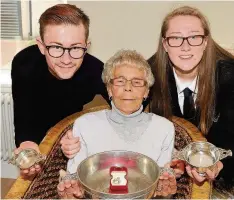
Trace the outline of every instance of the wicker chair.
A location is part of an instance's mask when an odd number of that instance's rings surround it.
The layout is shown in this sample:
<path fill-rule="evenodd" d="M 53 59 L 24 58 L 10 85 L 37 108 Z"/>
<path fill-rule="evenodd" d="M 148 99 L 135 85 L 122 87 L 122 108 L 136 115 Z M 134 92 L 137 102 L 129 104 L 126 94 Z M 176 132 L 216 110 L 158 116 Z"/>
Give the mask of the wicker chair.
<path fill-rule="evenodd" d="M 39 146 L 41 153 L 47 155 L 47 158 L 41 172 L 31 181 L 22 179 L 20 176 L 13 185 L 8 193 L 5 198 L 10 199 L 55 199 L 59 198 L 57 192 L 56 188 L 58 183 L 59 171 L 61 169 L 66 169 L 67 160 L 63 154 L 61 150 L 59 142 L 62 137 L 66 132 L 73 124 L 76 118 L 86 113 L 100 110 L 110 108 L 107 106 L 100 106 L 88 109 L 87 109 L 69 116 L 57 124 L 49 130 L 46 136 Z M 193 198 L 206 199 L 210 198 L 211 190 L 212 187 L 210 183 L 206 182 L 201 186 L 198 186 L 192 183 L 192 181 L 187 175 L 183 175 L 177 182 L 178 189 L 176 194 L 171 198 L 188 199 Z M 176 134 L 175 144 L 175 148 L 179 150 L 186 146 L 189 143 L 193 141 L 204 141 L 205 139 L 195 126 L 185 120 L 180 118 L 174 117 L 173 122 L 175 126 Z"/>

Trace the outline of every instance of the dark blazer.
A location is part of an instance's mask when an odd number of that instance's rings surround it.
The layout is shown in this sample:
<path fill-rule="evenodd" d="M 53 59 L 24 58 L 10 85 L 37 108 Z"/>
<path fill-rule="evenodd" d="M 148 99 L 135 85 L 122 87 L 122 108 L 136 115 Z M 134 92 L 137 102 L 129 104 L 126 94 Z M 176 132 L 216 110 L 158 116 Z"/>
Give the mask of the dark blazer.
<path fill-rule="evenodd" d="M 209 131 L 206 137 L 208 141 L 212 143 L 218 147 L 226 149 L 231 149 L 234 154 L 234 60 L 221 60 L 217 62 L 216 77 L 216 105 L 215 114 L 212 126 Z M 173 72 L 173 70 L 169 70 L 169 76 L 168 81 L 173 115 L 183 118 L 179 105 L 176 84 Z M 222 160 L 224 167 L 220 174 L 224 178 L 226 182 L 230 182 L 234 183 L 234 155 L 233 157 L 229 157 Z M 198 127 L 199 118 L 198 111 L 195 118 L 190 121 Z M 154 66 L 155 54 L 148 61 L 152 68 Z"/>

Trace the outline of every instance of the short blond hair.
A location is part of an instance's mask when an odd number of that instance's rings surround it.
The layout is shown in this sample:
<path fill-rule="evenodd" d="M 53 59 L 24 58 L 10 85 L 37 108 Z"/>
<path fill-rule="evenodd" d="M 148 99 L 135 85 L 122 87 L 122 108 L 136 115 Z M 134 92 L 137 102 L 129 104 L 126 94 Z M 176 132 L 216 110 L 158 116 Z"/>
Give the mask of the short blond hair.
<path fill-rule="evenodd" d="M 104 65 L 104 69 L 102 73 L 102 78 L 103 82 L 107 85 L 109 85 L 111 80 L 113 77 L 114 71 L 116 68 L 116 67 L 125 65 L 128 66 L 136 67 L 145 72 L 147 87 L 151 87 L 154 83 L 154 77 L 152 73 L 151 68 L 148 63 L 145 59 L 141 54 L 134 50 L 120 50 L 112 56 Z"/>

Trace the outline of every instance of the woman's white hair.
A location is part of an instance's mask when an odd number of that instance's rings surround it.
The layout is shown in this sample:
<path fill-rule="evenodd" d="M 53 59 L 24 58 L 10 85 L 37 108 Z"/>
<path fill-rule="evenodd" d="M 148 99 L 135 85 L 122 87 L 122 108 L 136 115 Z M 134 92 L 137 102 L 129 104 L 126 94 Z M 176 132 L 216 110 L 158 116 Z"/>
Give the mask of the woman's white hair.
<path fill-rule="evenodd" d="M 110 84 L 110 81 L 113 77 L 114 79 L 114 69 L 115 71 L 116 67 L 126 65 L 126 66 L 130 66 L 138 68 L 141 70 L 143 70 L 145 73 L 146 78 L 147 86 L 150 87 L 154 84 L 154 77 L 152 73 L 151 69 L 149 65 L 142 55 L 137 52 L 138 51 L 132 50 L 120 50 L 112 56 L 104 65 L 104 69 L 102 73 L 102 79 L 105 84 L 108 85 Z"/>

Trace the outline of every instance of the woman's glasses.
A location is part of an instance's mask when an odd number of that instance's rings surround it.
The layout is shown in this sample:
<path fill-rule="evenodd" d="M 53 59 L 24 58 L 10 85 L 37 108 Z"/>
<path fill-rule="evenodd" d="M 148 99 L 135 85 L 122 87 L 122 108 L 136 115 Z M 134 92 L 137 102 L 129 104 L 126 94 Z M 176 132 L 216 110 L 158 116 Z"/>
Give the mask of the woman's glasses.
<path fill-rule="evenodd" d="M 165 38 L 167 42 L 170 47 L 178 47 L 182 46 L 182 45 L 186 39 L 188 43 L 191 46 L 199 46 L 203 43 L 204 39 L 207 36 L 203 35 L 194 35 L 192 36 L 185 37 L 173 36 L 167 37 Z"/>
<path fill-rule="evenodd" d="M 142 79 L 134 78 L 130 80 L 128 80 L 124 77 L 120 77 L 116 78 L 112 79 L 111 78 L 110 83 L 116 86 L 124 86 L 126 85 L 128 81 L 130 81 L 133 87 L 144 87 L 147 83 L 146 81 Z"/>

